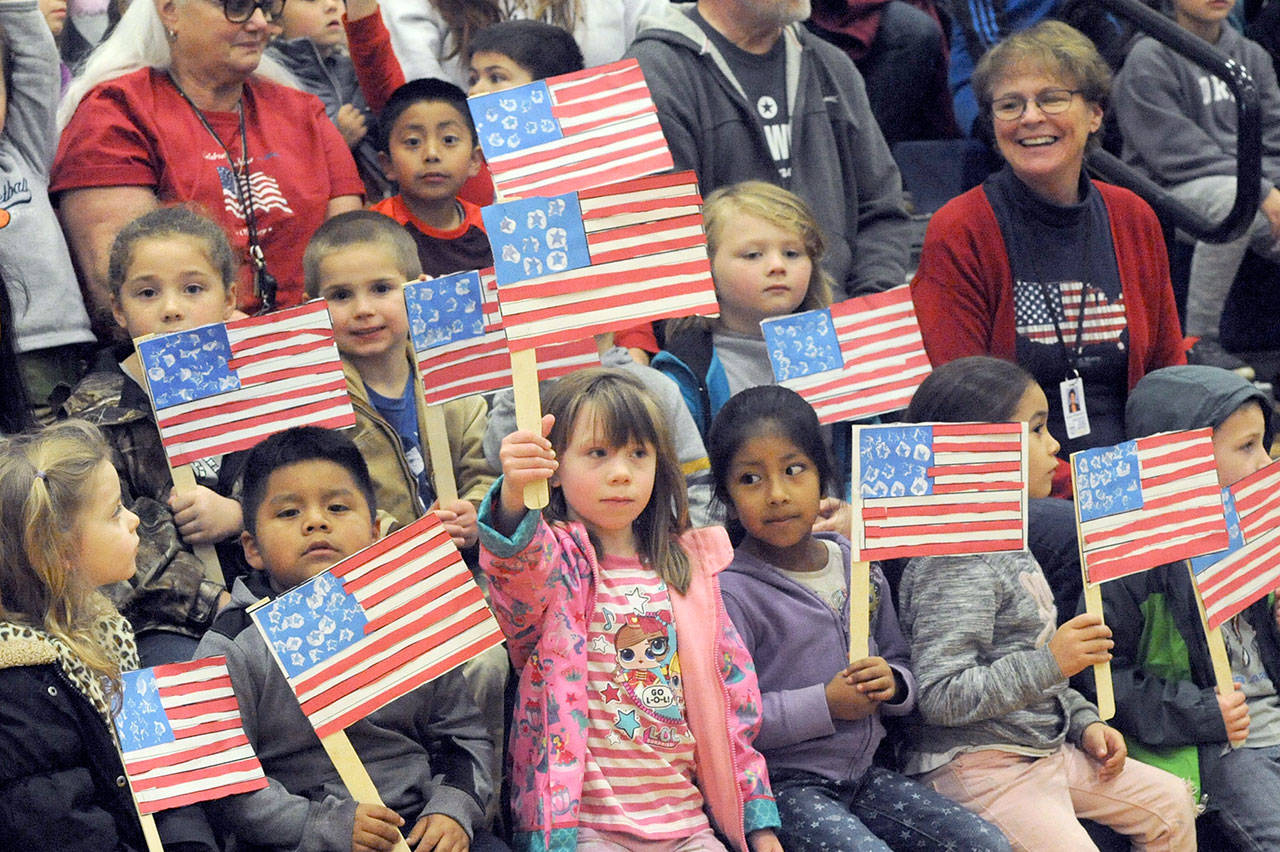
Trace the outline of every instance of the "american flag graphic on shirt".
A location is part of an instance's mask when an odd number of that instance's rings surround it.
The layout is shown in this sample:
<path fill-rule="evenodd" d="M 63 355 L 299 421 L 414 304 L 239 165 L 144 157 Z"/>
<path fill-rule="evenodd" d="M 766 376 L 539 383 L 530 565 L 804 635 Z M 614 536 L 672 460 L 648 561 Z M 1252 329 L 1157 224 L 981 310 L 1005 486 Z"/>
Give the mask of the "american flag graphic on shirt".
<path fill-rule="evenodd" d="M 1222 491 L 1230 544 L 1227 549 L 1191 559 L 1192 565 L 1210 626 L 1215 628 L 1280 586 L 1280 462 L 1273 462 Z"/>
<path fill-rule="evenodd" d="M 1106 293 L 1090 284 L 1083 284 L 1077 281 L 1042 285 L 1032 282 L 1018 281 L 1014 288 L 1014 303 L 1017 334 L 1036 343 L 1058 345 L 1060 327 L 1063 344 L 1072 349 L 1077 348 L 1076 337 L 1082 302 L 1084 305 L 1083 346 L 1117 342 L 1127 327 L 1127 322 L 1123 294 L 1117 294 L 1115 302 L 1110 302 Z"/>
<path fill-rule="evenodd" d="M 250 171 L 248 179 L 255 213 L 264 213 L 270 210 L 279 210 L 287 215 L 293 213 L 281 191 L 277 181 L 261 171 Z M 240 195 L 237 191 L 237 174 L 230 168 L 220 165 L 217 170 L 227 211 L 238 218 L 246 219 Z"/>

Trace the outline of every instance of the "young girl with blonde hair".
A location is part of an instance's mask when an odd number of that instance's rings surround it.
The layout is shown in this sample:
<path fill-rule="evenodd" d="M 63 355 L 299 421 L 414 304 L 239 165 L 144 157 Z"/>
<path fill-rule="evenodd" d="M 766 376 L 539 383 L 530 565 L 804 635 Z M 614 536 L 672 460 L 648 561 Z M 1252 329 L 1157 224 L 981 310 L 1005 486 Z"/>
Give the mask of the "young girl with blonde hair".
<path fill-rule="evenodd" d="M 135 568 L 138 518 L 121 505 L 119 481 L 101 434 L 86 422 L 69 420 L 36 434 L 12 438 L 0 446 L 0 753 L 6 756 L 0 768 L 0 836 L 10 848 L 49 849 L 141 849 L 145 844 L 112 733 L 111 718 L 119 697 L 121 671 L 137 667 L 137 654 L 129 625 L 97 590 L 101 586 L 130 578 Z"/>
<path fill-rule="evenodd" d="M 651 363 L 679 385 L 704 438 L 715 414 L 729 397 L 746 388 L 775 382 L 759 321 L 829 305 L 832 297 L 831 279 L 820 265 L 825 246 L 820 226 L 807 204 L 792 192 L 763 181 L 747 181 L 717 189 L 706 198 L 703 210 L 708 249 L 720 310 L 718 319 L 692 318 L 667 322 L 662 349 Z"/>
<path fill-rule="evenodd" d="M 752 745 L 762 704 L 751 660 L 725 611 L 715 576 L 733 557 L 723 528 L 689 529 L 684 482 L 657 406 L 634 377 L 598 367 L 562 377 L 546 396 L 542 434 L 519 430 L 504 439 L 500 455 L 504 475 L 481 507 L 481 564 L 492 583 L 493 605 L 521 680 L 510 744 L 516 849 L 643 850 L 647 852 L 725 852 L 713 829 L 725 836 L 736 852 L 778 852 L 778 818 L 763 759 Z M 550 480 L 552 500 L 543 512 L 525 510 L 522 497 L 525 485 Z"/>

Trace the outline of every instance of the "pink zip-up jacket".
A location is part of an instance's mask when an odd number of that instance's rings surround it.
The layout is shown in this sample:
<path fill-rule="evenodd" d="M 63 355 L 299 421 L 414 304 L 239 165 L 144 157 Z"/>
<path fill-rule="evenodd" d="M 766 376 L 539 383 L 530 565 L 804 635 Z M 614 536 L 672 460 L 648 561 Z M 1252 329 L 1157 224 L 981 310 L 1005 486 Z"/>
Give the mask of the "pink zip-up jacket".
<path fill-rule="evenodd" d="M 514 847 L 538 852 L 576 849 L 578 814 L 585 763 L 588 709 L 586 644 L 599 567 L 585 528 L 579 523 L 547 525 L 539 512 L 528 512 L 510 539 L 492 529 L 490 503 L 501 488 L 498 480 L 480 510 L 481 565 L 491 582 L 493 608 L 507 637 L 510 656 L 520 676 L 518 697 L 508 737 L 515 830 Z M 747 833 L 780 825 L 763 757 L 752 745 L 760 724 L 762 702 L 752 660 L 725 612 L 716 575 L 732 561 L 733 551 L 725 531 L 719 527 L 692 530 L 680 538 L 693 567 L 691 585 L 685 596 L 670 590 L 686 700 L 686 717 L 695 739 L 696 781 L 708 806 L 713 824 L 739 852 L 747 852 Z"/>

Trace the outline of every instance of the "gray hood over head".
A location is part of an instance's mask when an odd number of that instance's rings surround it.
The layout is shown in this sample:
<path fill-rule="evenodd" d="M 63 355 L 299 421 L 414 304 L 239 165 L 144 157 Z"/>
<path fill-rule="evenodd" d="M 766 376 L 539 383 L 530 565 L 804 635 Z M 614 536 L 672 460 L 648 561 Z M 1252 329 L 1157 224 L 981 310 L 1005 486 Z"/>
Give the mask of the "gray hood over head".
<path fill-rule="evenodd" d="M 1161 432 L 1218 426 L 1242 405 L 1255 399 L 1261 406 L 1266 424 L 1265 443 L 1269 450 L 1274 431 L 1271 402 L 1265 393 L 1251 383 L 1236 374 L 1224 369 L 1200 365 L 1169 366 L 1153 371 L 1142 378 L 1129 394 L 1125 413 L 1126 435 L 1132 439 Z"/>

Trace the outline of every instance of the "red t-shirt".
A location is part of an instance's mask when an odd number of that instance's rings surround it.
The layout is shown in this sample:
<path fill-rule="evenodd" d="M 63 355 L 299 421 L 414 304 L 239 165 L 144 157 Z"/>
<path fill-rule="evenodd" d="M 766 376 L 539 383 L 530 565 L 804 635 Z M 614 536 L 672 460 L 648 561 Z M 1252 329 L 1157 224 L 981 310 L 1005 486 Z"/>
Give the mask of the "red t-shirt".
<path fill-rule="evenodd" d="M 235 189 L 233 167 L 219 142 L 207 130 L 162 69 L 141 69 L 97 86 L 83 99 L 60 139 L 50 181 L 50 193 L 88 187 L 143 186 L 153 189 L 161 202 L 196 202 L 227 232 L 242 264 L 237 290 L 237 307 L 251 313 L 260 306 L 252 291 L 252 272 L 248 260 L 248 231 Z M 311 235 L 325 219 L 330 199 L 363 193 L 363 186 L 348 148 L 315 96 L 253 77 L 245 86 L 243 105 L 257 233 L 269 270 L 279 282 L 277 305 L 284 308 L 304 301 L 301 256 Z M 237 112 L 208 112 L 204 115 L 240 166 L 243 154 Z"/>
<path fill-rule="evenodd" d="M 432 227 L 415 216 L 405 204 L 401 195 L 395 195 L 376 204 L 371 209 L 393 219 L 405 227 L 416 243 L 421 264 L 425 274 L 435 277 L 456 272 L 484 269 L 493 265 L 493 256 L 484 225 L 480 208 L 460 198 L 456 199 L 464 211 L 462 221 L 455 229 L 445 230 Z"/>

